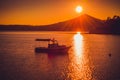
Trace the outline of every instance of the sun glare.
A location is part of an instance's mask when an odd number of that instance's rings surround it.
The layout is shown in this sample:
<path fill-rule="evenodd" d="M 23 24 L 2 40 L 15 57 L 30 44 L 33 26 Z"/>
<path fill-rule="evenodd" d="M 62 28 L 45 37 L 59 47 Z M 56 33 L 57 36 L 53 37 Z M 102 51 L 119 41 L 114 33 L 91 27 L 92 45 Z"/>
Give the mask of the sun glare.
<path fill-rule="evenodd" d="M 83 44 L 82 46 L 83 42 L 82 43 L 83 39 L 83 36 L 79 33 L 81 32 L 76 32 L 78 33 L 74 35 L 74 41 L 75 53 L 80 56 L 82 52 L 82 48 Z"/>
<path fill-rule="evenodd" d="M 77 34 L 80 34 L 80 32 L 77 32 Z"/>
<path fill-rule="evenodd" d="M 79 13 L 80 13 L 84 10 L 83 9 L 81 6 L 77 6 L 76 8 L 76 12 Z"/>

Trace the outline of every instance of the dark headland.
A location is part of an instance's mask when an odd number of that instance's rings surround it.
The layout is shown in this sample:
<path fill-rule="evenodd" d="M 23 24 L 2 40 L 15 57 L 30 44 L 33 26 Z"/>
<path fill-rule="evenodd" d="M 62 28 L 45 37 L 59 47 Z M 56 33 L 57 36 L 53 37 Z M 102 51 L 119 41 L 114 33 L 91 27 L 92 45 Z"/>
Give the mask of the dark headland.
<path fill-rule="evenodd" d="M 36 26 L 26 25 L 0 25 L 0 31 L 76 31 L 87 32 L 91 34 L 98 34 L 96 33 L 101 34 L 120 34 L 120 16 L 114 16 L 111 18 L 109 17 L 105 20 L 101 20 L 93 17 L 86 14 L 85 14 L 83 15 L 82 15 L 76 18 L 62 22 L 57 23 L 49 25 Z"/>

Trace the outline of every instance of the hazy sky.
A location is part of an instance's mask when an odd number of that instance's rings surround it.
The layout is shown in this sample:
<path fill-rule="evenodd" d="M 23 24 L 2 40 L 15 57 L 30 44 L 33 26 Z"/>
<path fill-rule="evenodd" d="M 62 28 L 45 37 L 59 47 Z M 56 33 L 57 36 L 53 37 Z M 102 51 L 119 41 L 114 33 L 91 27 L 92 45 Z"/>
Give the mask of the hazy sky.
<path fill-rule="evenodd" d="M 97 18 L 104 19 L 105 19 L 109 16 L 112 17 L 114 15 L 120 15 L 120 0 L 0 0 L 0 24 L 17 24 L 34 25 L 43 25 L 55 23 L 71 19 L 85 13 L 86 14 L 88 14 Z M 81 5 L 83 8 L 83 12 L 78 14 L 78 13 L 75 12 L 75 8 L 77 5 Z"/>

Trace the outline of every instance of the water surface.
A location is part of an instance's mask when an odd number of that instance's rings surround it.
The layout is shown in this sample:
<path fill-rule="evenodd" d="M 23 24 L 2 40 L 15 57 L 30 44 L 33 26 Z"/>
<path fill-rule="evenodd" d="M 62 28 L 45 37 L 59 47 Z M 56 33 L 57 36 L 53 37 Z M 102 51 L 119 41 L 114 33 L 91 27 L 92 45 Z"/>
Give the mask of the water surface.
<path fill-rule="evenodd" d="M 120 65 L 120 59 L 119 61 L 120 55 L 120 44 L 119 46 L 120 40 L 120 36 L 113 35 L 109 35 L 89 34 L 77 34 L 73 32 L 0 32 L 0 80 L 119 80 L 120 78 L 120 69 L 119 71 Z M 36 37 L 37 38 L 54 38 L 58 40 L 59 44 L 64 44 L 68 46 L 72 46 L 69 51 L 68 54 L 62 55 L 58 55 L 43 53 L 35 53 L 34 49 L 38 46 L 45 46 L 48 44 L 44 43 L 39 43 L 35 42 Z M 112 54 L 111 58 L 110 56 L 109 58 L 108 54 Z"/>

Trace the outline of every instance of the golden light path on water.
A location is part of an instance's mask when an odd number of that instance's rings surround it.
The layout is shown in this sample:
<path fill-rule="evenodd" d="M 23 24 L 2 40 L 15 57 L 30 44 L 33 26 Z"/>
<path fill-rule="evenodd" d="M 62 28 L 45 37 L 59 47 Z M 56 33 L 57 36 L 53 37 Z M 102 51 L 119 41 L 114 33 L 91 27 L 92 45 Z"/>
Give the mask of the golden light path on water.
<path fill-rule="evenodd" d="M 77 34 L 74 35 L 74 51 L 76 54 L 74 55 L 81 57 L 82 59 L 82 53 L 83 49 L 82 51 L 83 47 L 82 49 L 83 45 L 83 37 L 78 31 Z"/>
<path fill-rule="evenodd" d="M 68 74 L 71 79 L 72 80 L 92 80 L 92 73 L 90 69 L 89 60 L 85 54 L 84 53 L 84 41 L 83 43 L 84 38 L 80 32 L 76 32 L 78 33 L 74 35 L 73 38 L 73 52 L 71 52 L 70 56 L 69 54 L 70 62 L 70 63 L 68 67 L 70 72 L 69 74 Z"/>

